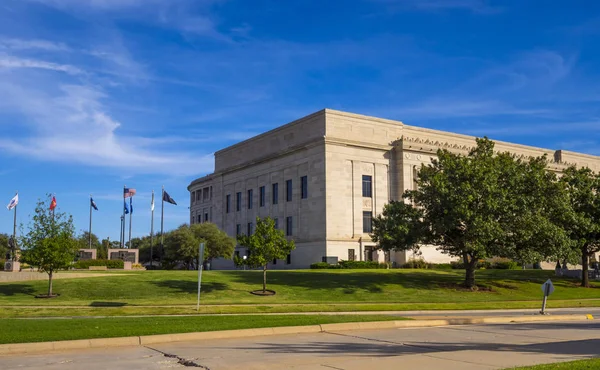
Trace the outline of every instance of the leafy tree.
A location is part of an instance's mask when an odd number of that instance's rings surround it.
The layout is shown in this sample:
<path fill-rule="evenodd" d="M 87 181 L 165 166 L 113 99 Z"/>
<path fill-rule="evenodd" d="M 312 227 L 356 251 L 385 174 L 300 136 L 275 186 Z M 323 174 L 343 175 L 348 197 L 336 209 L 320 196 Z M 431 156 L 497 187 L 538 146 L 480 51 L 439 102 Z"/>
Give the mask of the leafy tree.
<path fill-rule="evenodd" d="M 5 258 L 8 251 L 9 251 L 8 242 L 10 236 L 9 235 L 4 233 L 0 233 L 0 259 L 4 259 Z"/>
<path fill-rule="evenodd" d="M 78 246 L 75 237 L 75 231 L 72 216 L 62 212 L 54 212 L 49 210 L 51 197 L 49 194 L 46 201 L 39 200 L 35 209 L 35 213 L 29 225 L 29 231 L 21 238 L 23 249 L 21 260 L 26 263 L 38 267 L 39 271 L 47 273 L 49 277 L 48 296 L 53 296 L 52 289 L 52 280 L 54 272 L 59 270 L 68 268 L 77 254 L 78 250 Z"/>
<path fill-rule="evenodd" d="M 206 223 L 194 224 L 189 227 L 199 242 L 205 242 L 205 253 L 204 260 L 211 260 L 219 257 L 232 258 L 235 249 L 236 241 L 235 239 L 230 237 L 223 231 L 218 228 L 216 224 L 204 222 Z"/>
<path fill-rule="evenodd" d="M 169 265 L 179 262 L 183 263 L 186 269 L 195 268 L 194 262 L 198 260 L 198 241 L 188 225 L 181 225 L 180 227 L 168 233 L 165 239 L 165 262 Z"/>
<path fill-rule="evenodd" d="M 580 254 L 582 266 L 582 280 L 581 285 L 584 287 L 589 287 L 589 279 L 588 275 L 589 265 L 589 260 L 595 253 L 600 251 L 600 174 L 597 174 L 588 168 L 581 168 L 569 167 L 564 173 L 561 180 L 566 186 L 572 216 L 569 221 L 565 223 L 565 228 L 572 243 L 572 248 Z"/>
<path fill-rule="evenodd" d="M 77 240 L 78 248 L 81 249 L 89 249 L 89 231 L 82 231 L 82 233 L 78 236 Z M 99 238 L 93 233 L 91 235 L 91 248 L 96 249 L 97 249 L 102 246 L 101 245 Z"/>
<path fill-rule="evenodd" d="M 372 240 L 377 243 L 378 247 L 386 251 L 397 250 L 405 250 L 412 249 L 416 252 L 419 248 L 419 244 L 423 238 L 426 230 L 423 229 L 424 224 L 421 220 L 423 217 L 423 210 L 414 206 L 403 201 L 392 201 L 385 205 L 382 213 L 373 219 L 373 231 L 371 235 Z"/>
<path fill-rule="evenodd" d="M 248 258 L 242 262 L 252 268 L 258 267 L 262 267 L 263 271 L 263 293 L 266 293 L 266 279 L 268 263 L 276 259 L 284 259 L 296 247 L 293 240 L 287 240 L 282 230 L 276 229 L 274 220 L 269 217 L 262 219 L 258 217 L 256 219 L 256 231 L 251 235 L 244 235 L 238 236 L 238 244 L 247 248 L 249 253 Z"/>

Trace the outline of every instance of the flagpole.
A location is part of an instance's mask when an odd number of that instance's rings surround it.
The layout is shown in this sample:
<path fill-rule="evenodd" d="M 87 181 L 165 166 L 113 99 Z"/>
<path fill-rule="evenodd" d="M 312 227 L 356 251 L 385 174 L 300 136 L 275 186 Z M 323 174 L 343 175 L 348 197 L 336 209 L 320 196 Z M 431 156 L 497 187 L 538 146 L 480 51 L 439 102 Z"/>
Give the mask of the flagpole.
<path fill-rule="evenodd" d="M 121 236 L 121 246 L 122 250 L 124 248 L 125 236 L 125 193 L 126 185 L 124 185 L 123 196 L 124 201 L 124 205 L 122 211 Z"/>
<path fill-rule="evenodd" d="M 18 203 L 14 208 L 14 212 L 13 231 L 13 244 L 14 248 L 11 252 L 12 256 L 11 255 L 13 263 L 15 260 L 16 262 L 16 250 L 17 246 L 16 242 L 16 235 L 17 215 L 17 209 Z M 18 194 L 18 190 L 16 194 L 17 196 Z"/>
<path fill-rule="evenodd" d="M 154 190 L 152 190 L 152 196 L 151 219 L 151 234 L 150 261 L 150 267 L 152 270 L 153 262 L 153 229 L 154 205 Z"/>
<path fill-rule="evenodd" d="M 90 206 L 89 204 L 90 211 L 89 229 L 88 238 L 89 249 L 91 249 L 91 242 L 92 224 L 92 203 L 91 205 L 92 200 L 92 196 L 90 193 Z"/>
<path fill-rule="evenodd" d="M 132 205 L 132 196 L 130 196 L 130 215 L 129 232 L 129 241 L 128 248 L 131 249 L 132 249 L 131 241 L 132 227 L 132 212 L 133 214 Z"/>
<path fill-rule="evenodd" d="M 161 206 L 161 262 L 162 260 L 162 254 L 164 251 L 164 229 L 163 231 L 164 223 L 164 184 L 162 187 Z"/>

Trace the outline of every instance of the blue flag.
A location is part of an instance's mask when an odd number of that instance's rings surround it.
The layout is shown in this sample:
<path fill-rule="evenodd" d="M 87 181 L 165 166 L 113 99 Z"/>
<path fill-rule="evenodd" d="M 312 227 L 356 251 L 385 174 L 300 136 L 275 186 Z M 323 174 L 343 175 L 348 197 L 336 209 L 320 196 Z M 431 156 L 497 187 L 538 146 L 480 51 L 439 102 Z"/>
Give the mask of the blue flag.
<path fill-rule="evenodd" d="M 98 211 L 97 205 L 96 204 L 93 199 L 94 198 L 90 198 L 91 206 L 93 208 L 97 211 Z"/>
<path fill-rule="evenodd" d="M 126 202 L 124 199 L 124 212 L 125 214 L 129 214 L 129 210 Z"/>
<path fill-rule="evenodd" d="M 130 199 L 130 212 L 132 215 L 133 211 L 132 198 L 132 197 L 128 198 Z"/>

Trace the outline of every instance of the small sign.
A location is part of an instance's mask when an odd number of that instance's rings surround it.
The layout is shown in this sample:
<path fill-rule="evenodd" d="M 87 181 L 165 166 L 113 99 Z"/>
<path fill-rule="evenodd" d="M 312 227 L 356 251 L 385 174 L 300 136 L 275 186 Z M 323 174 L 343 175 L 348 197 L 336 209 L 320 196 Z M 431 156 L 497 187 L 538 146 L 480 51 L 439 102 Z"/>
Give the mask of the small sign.
<path fill-rule="evenodd" d="M 543 283 L 541 287 L 544 294 L 544 295 L 548 296 L 553 293 L 555 289 L 554 288 L 553 284 L 549 278 L 545 283 Z"/>

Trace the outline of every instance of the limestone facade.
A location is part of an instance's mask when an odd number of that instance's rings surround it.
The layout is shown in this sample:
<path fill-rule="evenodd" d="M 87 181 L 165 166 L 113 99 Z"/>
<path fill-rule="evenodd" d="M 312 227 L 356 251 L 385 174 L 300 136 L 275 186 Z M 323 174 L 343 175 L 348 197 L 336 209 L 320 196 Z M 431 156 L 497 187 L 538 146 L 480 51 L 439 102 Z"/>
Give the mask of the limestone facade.
<path fill-rule="evenodd" d="M 274 262 L 269 268 L 307 268 L 312 263 L 328 260 L 385 260 L 401 264 L 414 257 L 411 252 L 394 252 L 387 254 L 376 250 L 369 236 L 370 219 L 381 213 L 388 200 L 399 200 L 404 190 L 413 189 L 415 176 L 419 167 L 430 162 L 439 148 L 466 154 L 475 144 L 475 137 L 427 129 L 406 125 L 402 122 L 325 109 L 219 151 L 215 153 L 215 170 L 213 174 L 194 180 L 188 187 L 190 194 L 190 223 L 212 222 L 231 236 L 252 232 L 256 217 L 272 217 L 286 234 L 296 242 L 296 248 L 286 260 Z M 571 164 L 590 167 L 593 171 L 600 171 L 600 157 L 566 151 L 544 149 L 496 141 L 496 151 L 507 151 L 524 156 L 538 156 L 546 154 L 550 160 L 549 169 L 561 171 Z M 435 248 L 424 247 L 421 256 L 429 262 L 449 262 L 449 257 L 438 252 Z M 213 262 L 213 268 L 233 268 L 233 261 L 221 259 Z M 247 252 L 238 246 L 235 253 L 243 256 Z"/>

